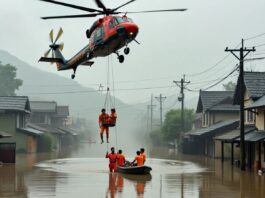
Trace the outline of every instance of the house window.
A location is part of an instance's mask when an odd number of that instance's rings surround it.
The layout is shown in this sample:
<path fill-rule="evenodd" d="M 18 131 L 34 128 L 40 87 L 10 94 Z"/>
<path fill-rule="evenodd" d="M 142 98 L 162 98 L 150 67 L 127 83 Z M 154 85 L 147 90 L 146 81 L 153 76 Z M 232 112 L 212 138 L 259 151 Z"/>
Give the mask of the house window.
<path fill-rule="evenodd" d="M 255 114 L 251 111 L 247 111 L 247 117 L 246 115 L 247 119 L 247 122 L 252 123 L 253 123 L 255 118 Z"/>
<path fill-rule="evenodd" d="M 26 117 L 22 114 L 17 114 L 16 117 L 16 127 L 18 128 L 26 126 L 25 125 L 25 121 L 26 123 L 25 118 Z"/>
<path fill-rule="evenodd" d="M 204 126 L 208 126 L 209 122 L 208 123 L 209 117 L 208 111 L 207 113 L 206 111 L 203 115 L 203 124 Z"/>

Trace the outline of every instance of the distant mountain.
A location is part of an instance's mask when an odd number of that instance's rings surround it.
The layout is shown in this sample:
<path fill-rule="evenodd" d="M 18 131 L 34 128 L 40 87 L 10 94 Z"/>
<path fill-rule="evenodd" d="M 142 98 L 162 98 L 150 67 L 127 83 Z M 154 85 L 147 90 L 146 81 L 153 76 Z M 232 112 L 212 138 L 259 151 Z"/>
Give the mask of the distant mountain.
<path fill-rule="evenodd" d="M 102 107 L 102 103 L 104 105 L 105 95 L 94 91 L 94 89 L 85 87 L 70 79 L 65 78 L 49 72 L 42 71 L 34 67 L 19 59 L 5 51 L 0 50 L 0 61 L 5 64 L 8 63 L 17 67 L 17 77 L 23 80 L 23 85 L 17 93 L 19 95 L 28 95 L 32 99 L 54 100 L 61 104 L 69 105 L 71 112 L 77 116 L 85 117 L 97 114 Z M 66 94 L 53 94 L 56 93 L 68 92 L 75 91 L 85 92 L 86 93 Z M 118 106 L 126 105 L 121 101 L 116 99 Z M 52 93 L 50 94 L 40 94 L 42 93 Z"/>
<path fill-rule="evenodd" d="M 85 87 L 70 79 L 65 78 L 49 72 L 42 71 L 34 67 L 5 51 L 0 50 L 0 61 L 5 64 L 11 64 L 17 68 L 17 77 L 23 80 L 23 85 L 17 93 L 19 95 L 25 95 L 29 96 L 30 100 L 51 100 L 63 105 L 69 105 L 71 115 L 85 118 L 91 123 L 90 129 L 95 130 L 94 135 L 98 136 L 98 126 L 97 122 L 100 111 L 104 104 L 106 95 L 98 92 L 91 88 Z M 144 121 L 146 112 L 146 108 L 142 109 L 134 105 L 129 105 L 116 98 L 116 103 L 118 114 L 118 124 L 117 133 L 118 139 L 129 139 L 135 145 L 139 143 L 138 139 L 142 139 L 143 131 L 146 131 L 146 122 Z M 54 93 L 68 92 L 71 91 L 79 91 L 84 93 L 64 94 L 51 94 Z M 52 93 L 50 94 L 40 94 L 42 93 Z M 113 133 L 114 129 L 110 132 Z M 113 134 L 111 137 L 114 138 Z"/>

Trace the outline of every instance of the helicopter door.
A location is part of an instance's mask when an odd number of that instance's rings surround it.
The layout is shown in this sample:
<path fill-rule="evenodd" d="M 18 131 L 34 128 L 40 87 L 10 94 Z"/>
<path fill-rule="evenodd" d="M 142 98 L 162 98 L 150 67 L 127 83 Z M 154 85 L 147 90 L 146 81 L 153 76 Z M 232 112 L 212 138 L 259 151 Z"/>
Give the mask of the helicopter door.
<path fill-rule="evenodd" d="M 94 43 L 95 45 L 99 45 L 99 44 L 103 43 L 104 37 L 104 29 L 102 26 L 100 27 L 95 30 L 94 37 Z"/>

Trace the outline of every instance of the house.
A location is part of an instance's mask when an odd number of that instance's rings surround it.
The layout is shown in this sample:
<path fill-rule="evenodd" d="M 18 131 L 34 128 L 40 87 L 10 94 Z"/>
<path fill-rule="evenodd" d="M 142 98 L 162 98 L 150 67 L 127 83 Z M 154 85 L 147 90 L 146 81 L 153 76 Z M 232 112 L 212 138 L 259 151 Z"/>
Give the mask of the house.
<path fill-rule="evenodd" d="M 71 146 L 76 138 L 77 134 L 68 128 L 69 108 L 68 106 L 60 106 L 54 101 L 31 101 L 30 103 L 31 105 L 32 115 L 30 119 L 30 126 L 35 129 L 39 130 L 43 130 L 45 132 L 46 136 L 44 141 L 48 141 L 51 146 L 50 150 L 58 150 L 56 151 L 62 150 L 63 147 L 67 147 Z M 40 142 L 41 146 L 40 152 L 48 150 L 44 146 L 44 142 Z"/>
<path fill-rule="evenodd" d="M 183 141 L 183 153 L 188 154 L 195 154 L 204 155 L 212 157 L 215 157 L 217 152 L 215 148 L 218 147 L 218 142 L 214 142 L 214 137 L 222 134 L 228 131 L 233 130 L 238 127 L 239 123 L 239 105 L 233 105 L 233 99 L 234 91 L 200 91 L 200 93 L 196 112 L 197 116 L 197 120 L 201 120 L 200 126 L 197 121 L 195 129 L 185 134 Z"/>
<path fill-rule="evenodd" d="M 34 130 L 27 126 L 27 122 L 30 116 L 31 111 L 28 97 L 24 96 L 0 96 L 0 131 L 7 133 L 13 137 L 9 137 L 0 139 L 0 144 L 5 144 L 5 148 L 9 144 L 10 150 L 14 150 L 15 147 L 17 152 L 35 153 L 37 150 L 37 143 L 38 139 L 43 133 L 40 131 Z"/>
<path fill-rule="evenodd" d="M 66 127 L 67 125 L 67 123 L 69 115 L 69 106 L 56 106 L 56 114 L 52 115 L 52 120 L 51 125 L 57 127 Z"/>
<path fill-rule="evenodd" d="M 245 116 L 245 125 L 250 124 L 254 124 L 256 129 L 249 133 L 245 134 L 246 154 L 247 158 L 247 164 L 249 168 L 265 168 L 265 141 L 264 143 L 265 137 L 265 72 L 244 72 L 244 90 L 245 90 L 244 94 Z M 234 100 L 235 104 L 239 104 L 239 93 L 240 89 L 238 82 L 236 89 Z M 240 142 L 240 137 L 236 140 Z"/>

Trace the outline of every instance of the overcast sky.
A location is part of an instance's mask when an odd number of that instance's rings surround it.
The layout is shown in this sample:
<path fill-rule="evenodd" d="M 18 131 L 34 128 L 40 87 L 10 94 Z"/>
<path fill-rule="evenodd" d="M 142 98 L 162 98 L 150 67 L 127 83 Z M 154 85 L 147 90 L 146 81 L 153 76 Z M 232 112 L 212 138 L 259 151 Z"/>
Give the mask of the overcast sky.
<path fill-rule="evenodd" d="M 228 58 L 215 68 L 201 75 L 192 76 L 192 74 L 203 71 L 216 63 L 226 55 L 224 51 L 225 47 L 234 47 L 239 43 L 241 38 L 248 38 L 265 32 L 265 0 L 259 0 L 184 0 L 138 0 L 125 8 L 124 11 L 135 11 L 153 9 L 188 8 L 188 12 L 178 13 L 162 13 L 129 15 L 138 24 L 140 31 L 137 40 L 142 44 L 130 43 L 131 54 L 125 57 L 125 63 L 119 64 L 115 54 L 109 59 L 114 68 L 115 88 L 133 88 L 167 86 L 171 86 L 173 80 L 179 79 L 183 74 L 187 74 L 187 79 L 194 83 L 190 85 L 191 90 L 206 87 L 214 80 L 222 77 L 231 71 L 237 62 L 232 56 Z M 49 64 L 40 64 L 36 62 L 48 48 L 48 34 L 53 27 L 56 31 L 63 26 L 64 34 L 61 40 L 65 42 L 64 57 L 69 58 L 85 46 L 88 42 L 85 36 L 85 31 L 94 22 L 94 18 L 56 20 L 44 21 L 39 18 L 42 16 L 85 13 L 84 12 L 35 0 L 0 0 L 0 48 L 9 52 L 37 68 L 70 78 L 72 71 L 57 72 L 56 67 Z M 92 68 L 83 67 L 78 69 L 76 79 L 81 85 L 97 88 L 96 84 L 106 84 L 107 68 L 107 58 L 97 58 Z M 117 91 L 116 96 L 128 103 L 144 102 L 152 92 L 156 95 L 160 93 L 171 95 L 178 92 L 178 88 L 170 88 L 130 91 Z M 63 0 L 66 2 L 97 8 L 93 0 Z M 264 61 L 247 63 L 246 68 L 254 70 L 263 70 Z M 265 35 L 245 42 L 249 46 L 265 43 Z M 112 8 L 124 2 L 120 0 L 105 0 L 104 2 L 107 6 Z M 265 51 L 265 46 L 258 48 L 257 56 L 261 56 Z M 188 97 L 195 96 L 195 93 L 187 93 Z M 215 89 L 222 89 L 218 85 Z"/>

